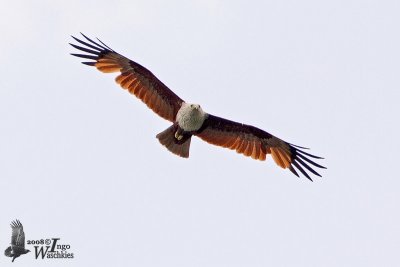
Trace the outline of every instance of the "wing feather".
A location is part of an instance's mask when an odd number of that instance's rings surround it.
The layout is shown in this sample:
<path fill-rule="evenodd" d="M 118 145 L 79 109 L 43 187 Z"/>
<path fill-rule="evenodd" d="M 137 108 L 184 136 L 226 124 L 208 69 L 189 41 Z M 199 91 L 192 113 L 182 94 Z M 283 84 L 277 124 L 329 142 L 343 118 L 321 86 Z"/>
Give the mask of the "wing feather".
<path fill-rule="evenodd" d="M 270 154 L 277 165 L 285 169 L 288 168 L 294 175 L 299 176 L 295 168 L 301 172 L 304 176 L 312 181 L 311 178 L 304 168 L 315 175 L 320 176 L 309 164 L 319 168 L 326 168 L 316 163 L 308 158 L 309 157 L 318 159 L 322 158 L 310 154 L 303 151 L 304 148 L 290 144 L 264 131 L 253 126 L 239 123 L 214 116 L 209 114 L 203 125 L 195 134 L 206 142 L 216 145 L 228 148 L 237 152 L 261 161 L 265 160 L 267 155 Z"/>
<path fill-rule="evenodd" d="M 138 98 L 157 114 L 167 120 L 174 122 L 176 115 L 182 104 L 183 100 L 179 97 L 165 85 L 153 74 L 146 68 L 116 52 L 102 42 L 97 38 L 98 42 L 94 41 L 83 34 L 82 35 L 87 41 L 81 40 L 73 36 L 71 37 L 81 45 L 69 44 L 73 47 L 88 54 L 80 54 L 74 53 L 70 55 L 95 61 L 81 63 L 95 67 L 102 72 L 106 73 L 121 72 L 115 80 L 121 87 L 127 90 Z"/>
<path fill-rule="evenodd" d="M 15 247 L 20 247 L 24 248 L 25 246 L 25 235 L 23 229 L 23 227 L 19 220 L 14 220 L 16 221 L 12 221 L 11 225 L 12 231 L 11 243 L 12 247 L 17 246 Z"/>

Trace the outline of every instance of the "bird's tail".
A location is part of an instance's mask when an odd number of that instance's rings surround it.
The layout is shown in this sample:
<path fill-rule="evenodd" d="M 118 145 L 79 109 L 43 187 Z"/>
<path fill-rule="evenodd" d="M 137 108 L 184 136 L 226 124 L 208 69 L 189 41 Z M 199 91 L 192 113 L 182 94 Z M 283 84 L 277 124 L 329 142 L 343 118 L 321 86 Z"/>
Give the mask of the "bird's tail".
<path fill-rule="evenodd" d="M 165 146 L 168 150 L 177 155 L 181 157 L 187 158 L 189 157 L 189 153 L 191 138 L 192 135 L 188 133 L 185 133 L 182 135 L 182 139 L 179 140 L 174 136 L 178 129 L 178 125 L 174 124 L 156 136 L 161 144 Z"/>
<path fill-rule="evenodd" d="M 5 253 L 4 251 L 5 256 L 12 257 L 13 255 L 12 254 L 12 250 L 10 245 L 5 251 Z"/>

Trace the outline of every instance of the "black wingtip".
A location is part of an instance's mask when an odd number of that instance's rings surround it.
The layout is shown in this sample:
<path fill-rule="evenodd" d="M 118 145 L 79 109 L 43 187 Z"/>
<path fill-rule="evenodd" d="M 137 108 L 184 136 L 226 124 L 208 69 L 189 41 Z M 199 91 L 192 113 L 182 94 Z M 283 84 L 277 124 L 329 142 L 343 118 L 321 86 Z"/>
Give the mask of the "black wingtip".
<path fill-rule="evenodd" d="M 292 173 L 298 177 L 299 177 L 298 173 L 296 171 L 293 167 L 294 166 L 290 166 L 289 169 Z"/>
<path fill-rule="evenodd" d="M 300 166 L 298 162 L 294 161 L 292 164 L 308 179 L 311 181 L 313 181 L 307 172 Z"/>
<path fill-rule="evenodd" d="M 81 62 L 82 64 L 90 66 L 95 66 L 96 62 Z"/>
<path fill-rule="evenodd" d="M 306 156 L 299 153 L 295 155 L 298 157 L 296 158 L 300 158 L 311 164 L 316 167 L 324 169 L 325 169 L 327 168 L 323 166 L 319 164 L 318 164 L 315 162 L 306 157 Z"/>
<path fill-rule="evenodd" d="M 108 50 L 114 52 L 116 52 L 106 46 L 103 46 L 96 42 L 91 39 L 85 35 L 81 32 L 81 35 L 89 42 L 96 46 L 100 49 L 104 50 Z M 101 41 L 100 42 L 103 44 Z"/>
<path fill-rule="evenodd" d="M 98 56 L 89 55 L 81 54 L 71 53 L 71 55 L 76 57 L 88 59 L 95 60 L 99 59 L 98 58 Z"/>
<path fill-rule="evenodd" d="M 314 155 L 311 154 L 296 148 L 294 148 L 296 152 L 298 152 L 313 158 L 318 159 L 323 159 L 325 158 Z"/>
<path fill-rule="evenodd" d="M 306 152 L 301 149 L 308 149 L 303 147 L 302 147 L 291 144 L 290 143 L 291 160 L 292 158 L 291 165 L 289 168 L 294 170 L 294 167 L 299 171 L 308 179 L 311 181 L 313 181 L 308 173 L 309 172 L 314 175 L 319 177 L 323 176 L 313 169 L 315 167 L 322 169 L 327 169 L 326 167 L 319 164 L 315 162 L 311 159 L 323 159 L 322 157 L 316 156 Z M 291 170 L 297 177 L 298 175 Z"/>
<path fill-rule="evenodd" d="M 289 143 L 289 145 L 294 146 L 292 147 L 297 147 L 297 148 L 309 150 L 310 148 L 300 146 Z"/>
<path fill-rule="evenodd" d="M 114 50 L 112 49 L 103 42 L 98 38 L 96 38 L 99 42 L 111 51 L 114 52 Z"/>
<path fill-rule="evenodd" d="M 84 38 L 88 38 L 86 35 L 81 32 L 80 33 Z"/>

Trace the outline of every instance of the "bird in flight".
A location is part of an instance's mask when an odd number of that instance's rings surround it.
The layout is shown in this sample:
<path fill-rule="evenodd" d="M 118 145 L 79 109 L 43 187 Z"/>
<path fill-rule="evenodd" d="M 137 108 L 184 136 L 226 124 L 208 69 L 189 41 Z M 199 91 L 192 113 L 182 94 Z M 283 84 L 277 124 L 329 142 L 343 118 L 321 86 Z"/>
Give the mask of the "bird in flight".
<path fill-rule="evenodd" d="M 302 173 L 305 177 L 312 181 L 306 170 L 317 176 L 322 176 L 311 167 L 326 168 L 311 160 L 323 158 L 304 152 L 306 148 L 294 145 L 284 141 L 259 128 L 218 117 L 207 113 L 197 104 L 188 103 L 183 100 L 172 91 L 151 72 L 141 65 L 116 52 L 98 39 L 94 41 L 81 33 L 85 41 L 72 37 L 78 44 L 69 44 L 82 52 L 78 53 L 72 53 L 71 55 L 89 60 L 81 63 L 90 66 L 94 66 L 100 71 L 106 73 L 119 72 L 115 80 L 121 87 L 137 97 L 162 118 L 172 122 L 171 126 L 157 135 L 158 141 L 171 152 L 185 158 L 189 157 L 191 137 L 196 136 L 211 144 L 231 149 L 257 160 L 264 161 L 269 153 L 277 165 L 285 169 L 289 169 L 292 173 L 299 177 L 296 169 Z"/>
<path fill-rule="evenodd" d="M 12 221 L 11 226 L 12 230 L 11 245 L 5 251 L 5 255 L 9 257 L 13 257 L 12 262 L 14 262 L 15 258 L 19 257 L 19 256 L 27 253 L 31 251 L 26 249 L 25 248 L 25 236 L 21 222 L 18 220 L 14 221 Z"/>

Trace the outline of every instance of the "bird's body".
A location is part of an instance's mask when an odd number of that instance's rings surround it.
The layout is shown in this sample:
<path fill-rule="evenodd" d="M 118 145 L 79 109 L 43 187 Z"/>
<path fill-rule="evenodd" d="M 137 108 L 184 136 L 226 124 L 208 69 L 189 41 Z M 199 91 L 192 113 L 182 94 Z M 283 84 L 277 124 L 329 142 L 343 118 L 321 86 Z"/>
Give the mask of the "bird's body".
<path fill-rule="evenodd" d="M 17 220 L 11 223 L 12 233 L 11 242 L 11 246 L 7 247 L 5 251 L 5 256 L 12 257 L 12 263 L 18 257 L 31 251 L 25 249 L 25 235 L 24 233 L 22 224 Z"/>
<path fill-rule="evenodd" d="M 141 65 L 117 53 L 98 39 L 99 43 L 94 41 L 82 34 L 88 42 L 72 37 L 78 42 L 86 47 L 70 44 L 75 48 L 87 54 L 71 54 L 78 57 L 93 60 L 83 64 L 94 66 L 99 70 L 106 73 L 115 72 L 120 72 L 115 81 L 122 87 L 140 99 L 157 114 L 173 123 L 171 126 L 156 136 L 162 145 L 175 154 L 185 158 L 189 157 L 191 137 L 196 136 L 209 143 L 231 149 L 257 160 L 266 160 L 266 155 L 271 154 L 275 162 L 282 168 L 287 168 L 298 177 L 295 167 L 304 175 L 311 180 L 304 168 L 316 175 L 320 176 L 309 164 L 319 168 L 325 168 L 309 158 L 322 159 L 305 152 L 299 147 L 286 142 L 256 127 L 224 119 L 204 112 L 199 104 L 190 104 L 180 98 L 147 69 Z"/>

